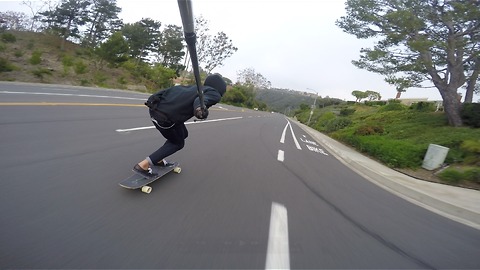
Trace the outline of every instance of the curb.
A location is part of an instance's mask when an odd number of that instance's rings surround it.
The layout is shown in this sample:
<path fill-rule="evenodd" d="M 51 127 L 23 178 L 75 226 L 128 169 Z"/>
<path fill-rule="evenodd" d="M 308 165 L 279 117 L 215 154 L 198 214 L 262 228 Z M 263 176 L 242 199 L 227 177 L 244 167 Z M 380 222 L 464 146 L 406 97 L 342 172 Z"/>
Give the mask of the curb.
<path fill-rule="evenodd" d="M 440 188 L 454 190 L 458 193 L 464 192 L 474 196 L 474 203 L 480 204 L 480 192 L 468 189 L 464 189 L 421 180 L 409 176 L 387 167 L 380 163 L 362 155 L 355 150 L 295 120 L 291 119 L 295 123 L 337 158 L 341 162 L 369 181 L 386 190 L 408 201 L 448 218 L 469 226 L 480 230 L 480 212 L 476 212 L 475 209 L 467 209 L 466 207 L 458 206 L 434 196 L 427 192 L 433 188 Z M 423 186 L 419 189 L 414 189 L 413 185 Z"/>

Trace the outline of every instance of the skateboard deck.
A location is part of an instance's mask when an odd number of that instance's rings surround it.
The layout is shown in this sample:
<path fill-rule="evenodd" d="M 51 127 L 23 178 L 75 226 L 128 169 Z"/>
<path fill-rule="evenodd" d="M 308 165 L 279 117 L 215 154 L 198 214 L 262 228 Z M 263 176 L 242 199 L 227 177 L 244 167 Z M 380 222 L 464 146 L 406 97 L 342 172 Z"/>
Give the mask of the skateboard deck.
<path fill-rule="evenodd" d="M 141 188 L 141 191 L 148 194 L 152 191 L 152 187 L 147 185 L 155 181 L 172 171 L 176 173 L 180 173 L 181 171 L 180 165 L 178 162 L 174 162 L 172 166 L 165 167 L 157 166 L 152 166 L 152 172 L 158 175 L 157 176 L 149 178 L 143 176 L 137 173 L 135 173 L 118 184 L 121 186 L 128 189 L 136 189 Z"/>

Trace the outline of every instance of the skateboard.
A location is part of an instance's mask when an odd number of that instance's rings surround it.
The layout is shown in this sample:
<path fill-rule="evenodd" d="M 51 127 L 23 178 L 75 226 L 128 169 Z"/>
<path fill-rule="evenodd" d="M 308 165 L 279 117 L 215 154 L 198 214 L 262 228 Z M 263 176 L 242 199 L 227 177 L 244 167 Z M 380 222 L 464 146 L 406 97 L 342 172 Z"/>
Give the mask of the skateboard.
<path fill-rule="evenodd" d="M 152 172 L 158 175 L 157 176 L 149 178 L 143 176 L 137 173 L 135 173 L 118 184 L 121 186 L 128 189 L 136 189 L 141 188 L 141 191 L 148 194 L 152 191 L 152 187 L 147 185 L 155 181 L 172 171 L 176 173 L 180 173 L 181 171 L 180 165 L 178 162 L 174 162 L 172 166 L 165 167 L 157 166 L 152 166 Z"/>

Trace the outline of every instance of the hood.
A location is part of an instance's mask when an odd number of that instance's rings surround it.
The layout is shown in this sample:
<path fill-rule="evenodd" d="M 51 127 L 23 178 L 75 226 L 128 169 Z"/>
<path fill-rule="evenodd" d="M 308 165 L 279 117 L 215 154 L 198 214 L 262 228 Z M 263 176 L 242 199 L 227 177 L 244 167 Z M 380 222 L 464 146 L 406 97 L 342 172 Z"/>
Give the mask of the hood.
<path fill-rule="evenodd" d="M 214 75 L 209 75 L 205 80 L 204 84 L 205 86 L 209 86 L 213 88 L 219 92 L 222 97 L 226 91 L 226 83 L 223 79 L 221 75 L 217 74 L 212 74 Z"/>

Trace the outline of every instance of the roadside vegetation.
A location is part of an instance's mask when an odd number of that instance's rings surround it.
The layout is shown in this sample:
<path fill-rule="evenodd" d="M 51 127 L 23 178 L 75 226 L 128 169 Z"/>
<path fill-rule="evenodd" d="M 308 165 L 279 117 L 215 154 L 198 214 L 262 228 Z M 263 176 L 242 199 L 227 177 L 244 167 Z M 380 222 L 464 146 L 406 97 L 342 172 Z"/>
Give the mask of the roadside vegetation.
<path fill-rule="evenodd" d="M 444 111 L 436 111 L 435 103 L 422 102 L 407 106 L 403 105 L 394 99 L 387 102 L 374 102 L 356 103 L 352 102 L 315 109 L 311 117 L 309 126 L 328 135 L 333 138 L 345 143 L 391 167 L 405 172 L 422 170 L 423 159 L 430 144 L 436 144 L 450 148 L 443 167 L 433 172 L 444 183 L 480 189 L 480 128 L 480 103 L 465 104 L 463 111 L 463 119 L 470 126 L 456 127 L 450 127 Z M 293 114 L 302 123 L 308 123 L 311 111 L 310 106 L 304 105 Z"/>
<path fill-rule="evenodd" d="M 415 172 L 422 171 L 421 167 L 423 159 L 429 144 L 437 144 L 450 148 L 445 164 L 445 168 L 435 171 L 435 178 L 449 184 L 470 187 L 480 189 L 480 103 L 464 104 L 462 115 L 465 127 L 451 127 L 443 111 L 435 112 L 436 108 L 435 104 L 422 102 L 407 107 L 394 100 L 386 101 L 345 102 L 339 99 L 327 97 L 317 97 L 310 93 L 303 93 L 291 90 L 270 88 L 267 79 L 252 69 L 247 69 L 239 73 L 239 81 L 234 84 L 227 78 L 230 87 L 221 102 L 236 106 L 267 111 L 272 110 L 295 117 L 300 121 L 332 137 L 349 145 L 391 167 L 404 171 Z M 59 37 L 42 33 L 19 31 L 8 31 L 0 34 L 0 80 L 7 81 L 53 83 L 72 85 L 93 86 L 150 92 L 173 85 L 176 72 L 160 65 L 152 65 L 130 59 L 116 65 L 106 63 L 92 50 L 70 42 L 65 42 L 63 50 L 58 49 L 62 41 Z M 193 83 L 193 77 L 187 74 L 186 80 L 181 83 Z M 311 105 L 316 102 L 314 113 L 310 118 Z"/>

